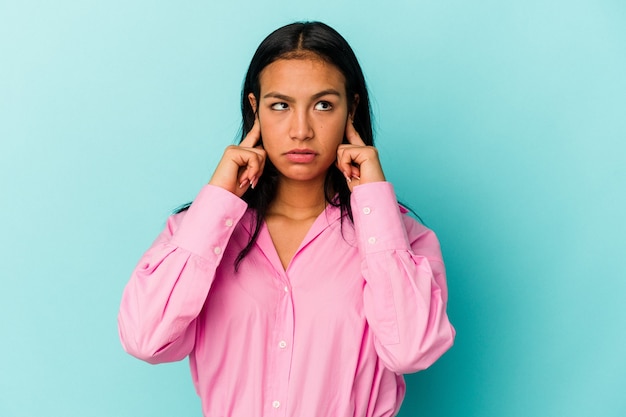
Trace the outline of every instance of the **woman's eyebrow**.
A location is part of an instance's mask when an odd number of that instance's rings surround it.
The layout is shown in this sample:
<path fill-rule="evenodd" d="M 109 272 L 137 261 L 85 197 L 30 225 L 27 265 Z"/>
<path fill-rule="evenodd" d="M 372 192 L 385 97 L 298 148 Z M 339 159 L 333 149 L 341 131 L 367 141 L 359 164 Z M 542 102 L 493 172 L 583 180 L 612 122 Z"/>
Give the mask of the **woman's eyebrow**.
<path fill-rule="evenodd" d="M 334 95 L 340 97 L 342 97 L 341 96 L 340 92 L 334 89 L 325 89 L 327 90 L 323 90 L 313 95 L 312 98 L 315 99 L 320 98 L 327 95 Z"/>
<path fill-rule="evenodd" d="M 263 99 L 270 98 L 275 98 L 289 102 L 290 101 L 294 101 L 294 98 L 277 92 L 269 92 L 263 96 Z M 341 93 L 334 89 L 327 89 L 319 92 L 313 95 L 311 99 L 317 99 L 324 96 L 329 95 L 333 95 L 341 97 Z"/>
<path fill-rule="evenodd" d="M 290 97 L 286 95 L 281 94 L 277 92 L 269 92 L 263 96 L 263 99 L 270 98 L 275 98 L 286 101 L 293 101 L 293 98 Z"/>

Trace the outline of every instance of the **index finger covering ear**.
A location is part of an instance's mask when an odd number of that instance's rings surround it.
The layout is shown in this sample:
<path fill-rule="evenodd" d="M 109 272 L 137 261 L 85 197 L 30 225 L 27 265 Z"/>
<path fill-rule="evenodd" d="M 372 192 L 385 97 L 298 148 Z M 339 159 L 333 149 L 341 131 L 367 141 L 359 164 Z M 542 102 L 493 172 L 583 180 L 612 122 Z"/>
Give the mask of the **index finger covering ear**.
<path fill-rule="evenodd" d="M 354 145 L 363 146 L 367 146 L 361 138 L 359 134 L 354 127 L 351 119 L 349 118 L 347 121 L 346 126 L 346 130 L 345 132 L 346 138 L 350 144 Z"/>
<path fill-rule="evenodd" d="M 259 141 L 261 136 L 260 125 L 258 117 L 255 117 L 254 123 L 252 127 L 246 136 L 239 145 L 245 147 L 254 147 Z"/>

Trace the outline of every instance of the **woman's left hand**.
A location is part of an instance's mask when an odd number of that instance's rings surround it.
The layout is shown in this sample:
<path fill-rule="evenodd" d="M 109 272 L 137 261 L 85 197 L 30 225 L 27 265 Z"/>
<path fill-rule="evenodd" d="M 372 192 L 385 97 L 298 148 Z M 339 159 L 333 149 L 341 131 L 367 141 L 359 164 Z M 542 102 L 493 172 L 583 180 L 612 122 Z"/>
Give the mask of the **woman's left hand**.
<path fill-rule="evenodd" d="M 372 146 L 368 146 L 364 143 L 359 134 L 355 129 L 350 118 L 347 121 L 345 134 L 349 144 L 342 144 L 338 147 L 336 165 L 346 178 L 351 192 L 356 185 L 374 182 L 386 181 L 380 162 L 377 149 Z"/>

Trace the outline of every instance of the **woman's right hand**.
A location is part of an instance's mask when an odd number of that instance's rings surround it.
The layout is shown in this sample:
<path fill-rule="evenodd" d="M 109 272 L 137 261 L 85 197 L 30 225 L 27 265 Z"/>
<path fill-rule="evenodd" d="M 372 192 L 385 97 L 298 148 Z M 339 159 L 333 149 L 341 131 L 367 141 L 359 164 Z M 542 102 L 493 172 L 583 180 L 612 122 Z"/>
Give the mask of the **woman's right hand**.
<path fill-rule="evenodd" d="M 209 184 L 221 187 L 231 192 L 240 197 L 246 192 L 249 187 L 254 188 L 263 172 L 266 157 L 266 153 L 263 148 L 259 143 L 261 137 L 259 122 L 257 117 L 252 128 L 241 143 L 237 146 L 228 146 L 224 152 L 223 156 L 214 172 Z"/>

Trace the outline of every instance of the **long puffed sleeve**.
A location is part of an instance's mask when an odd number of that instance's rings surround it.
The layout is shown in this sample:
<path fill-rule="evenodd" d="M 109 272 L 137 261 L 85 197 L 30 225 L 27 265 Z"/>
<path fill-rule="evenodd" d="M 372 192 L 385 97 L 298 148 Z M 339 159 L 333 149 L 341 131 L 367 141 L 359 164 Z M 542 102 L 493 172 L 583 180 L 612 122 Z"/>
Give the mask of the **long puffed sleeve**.
<path fill-rule="evenodd" d="M 452 346 L 455 333 L 446 313 L 447 293 L 445 270 L 438 241 L 434 233 L 400 211 L 392 185 L 386 182 L 359 185 L 353 190 L 351 202 L 365 282 L 363 298 L 366 318 L 375 336 L 374 342 L 377 353 L 387 368 L 399 374 L 410 373 L 427 368 Z"/>
<path fill-rule="evenodd" d="M 151 363 L 167 362 L 181 360 L 190 353 L 194 345 L 196 320 L 205 302 L 223 253 L 236 226 L 247 209 L 247 204 L 235 195 L 218 187 L 208 185 L 203 188 L 194 202 L 187 211 L 170 217 L 164 230 L 138 263 L 123 293 L 118 319 L 119 334 L 124 349 L 134 356 Z"/>

